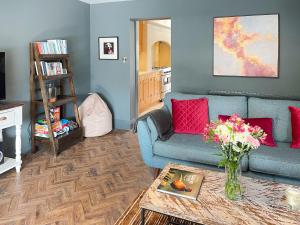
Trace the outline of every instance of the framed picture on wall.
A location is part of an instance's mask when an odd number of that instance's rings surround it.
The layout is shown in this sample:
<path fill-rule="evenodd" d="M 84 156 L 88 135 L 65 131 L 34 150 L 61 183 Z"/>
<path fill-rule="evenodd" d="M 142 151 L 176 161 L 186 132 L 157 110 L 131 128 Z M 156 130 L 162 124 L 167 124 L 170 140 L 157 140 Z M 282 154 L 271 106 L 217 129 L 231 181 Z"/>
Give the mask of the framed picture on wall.
<path fill-rule="evenodd" d="M 279 69 L 279 14 L 272 14 L 270 15 L 256 15 L 244 16 L 218 17 L 214 18 L 214 31 L 213 35 L 214 43 L 214 53 L 213 72 L 214 76 L 228 76 L 251 77 L 257 77 L 278 78 Z"/>
<path fill-rule="evenodd" d="M 118 38 L 117 36 L 113 36 L 111 37 L 100 37 L 98 38 L 99 50 L 99 59 L 102 60 L 118 60 L 119 58 L 119 43 Z"/>

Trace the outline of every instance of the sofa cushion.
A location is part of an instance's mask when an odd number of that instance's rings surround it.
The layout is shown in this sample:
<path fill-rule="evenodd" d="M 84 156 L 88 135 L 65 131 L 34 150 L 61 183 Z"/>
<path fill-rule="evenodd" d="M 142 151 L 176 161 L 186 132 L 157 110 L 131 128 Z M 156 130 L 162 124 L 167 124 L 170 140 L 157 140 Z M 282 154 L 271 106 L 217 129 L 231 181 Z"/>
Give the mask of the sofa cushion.
<path fill-rule="evenodd" d="M 193 162 L 197 162 L 202 164 L 211 165 L 217 166 L 221 158 L 220 156 L 216 155 L 219 151 L 216 144 L 210 143 L 205 143 L 200 135 L 178 134 L 173 134 L 167 142 L 159 141 L 155 141 L 153 148 L 153 153 L 156 155 L 169 158 L 188 161 Z M 242 164 L 242 170 L 247 172 L 248 168 L 248 157 L 244 157 Z"/>
<path fill-rule="evenodd" d="M 274 140 L 273 135 L 273 120 L 270 118 L 243 118 L 244 122 L 247 124 L 249 124 L 254 127 L 257 126 L 259 126 L 267 135 L 266 139 L 262 141 L 262 144 L 265 145 L 272 147 L 276 147 L 277 146 Z M 226 120 L 230 119 L 230 116 L 224 115 L 219 115 L 219 119 L 223 121 L 228 121 Z"/>
<path fill-rule="evenodd" d="M 300 148 L 300 108 L 298 108 L 290 106 L 289 108 L 291 115 L 292 134 L 292 141 L 291 148 Z"/>
<path fill-rule="evenodd" d="M 201 98 L 197 99 L 181 100 L 171 99 L 172 104 L 173 120 L 173 129 L 175 133 L 196 134 L 203 134 L 205 128 L 209 121 L 208 116 L 208 98 Z"/>
<path fill-rule="evenodd" d="M 273 132 L 275 140 L 279 142 L 291 142 L 292 140 L 291 129 L 292 131 L 291 124 L 291 120 L 290 113 L 288 107 L 291 106 L 300 107 L 300 101 L 282 100 L 277 100 L 265 99 L 250 97 L 248 100 L 248 117 L 267 117 L 273 119 Z"/>
<path fill-rule="evenodd" d="M 172 108 L 171 99 L 183 100 L 187 99 L 206 98 L 208 99 L 209 111 L 209 119 L 212 120 L 217 120 L 219 114 L 227 115 L 231 115 L 235 113 L 242 117 L 247 117 L 247 98 L 243 96 L 225 96 L 207 95 L 203 95 L 185 94 L 177 92 L 172 92 L 167 94 L 164 100 L 164 102 L 169 111 L 172 113 Z"/>
<path fill-rule="evenodd" d="M 290 143 L 277 142 L 278 147 L 273 148 L 266 146 L 262 146 L 258 149 L 249 154 L 249 167 L 250 171 L 258 172 L 263 173 L 286 177 L 293 178 L 300 178 L 300 151 L 289 147 Z"/>

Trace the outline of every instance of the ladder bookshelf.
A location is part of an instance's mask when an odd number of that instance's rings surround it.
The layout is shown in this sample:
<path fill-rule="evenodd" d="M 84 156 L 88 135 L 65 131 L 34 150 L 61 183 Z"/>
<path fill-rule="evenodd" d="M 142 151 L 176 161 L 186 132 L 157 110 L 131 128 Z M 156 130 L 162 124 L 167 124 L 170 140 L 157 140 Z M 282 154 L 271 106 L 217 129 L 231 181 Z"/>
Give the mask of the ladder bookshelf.
<path fill-rule="evenodd" d="M 30 88 L 31 104 L 30 108 L 31 120 L 31 138 L 32 152 L 35 153 L 40 145 L 45 144 L 49 144 L 54 153 L 55 156 L 62 151 L 71 146 L 83 140 L 82 130 L 77 103 L 77 97 L 75 92 L 72 69 L 70 62 L 70 54 L 40 54 L 38 47 L 35 43 L 30 43 Z M 56 137 L 53 132 L 52 124 L 50 116 L 50 109 L 56 107 L 60 107 L 60 116 L 65 117 L 66 105 L 68 104 L 73 104 L 73 110 L 75 118 L 74 120 L 78 124 L 78 128 Z M 42 68 L 41 61 L 46 62 L 58 62 L 62 63 L 62 67 L 66 69 L 67 73 L 58 75 L 44 75 L 45 73 Z M 40 117 L 46 120 L 48 128 L 48 138 L 40 137 L 35 136 L 35 123 Z M 59 87 L 59 94 L 54 102 L 49 102 L 46 86 L 47 82 L 56 82 Z M 69 94 L 65 95 L 66 89 L 66 85 L 69 89 Z M 68 83 L 68 85 L 64 84 Z"/>

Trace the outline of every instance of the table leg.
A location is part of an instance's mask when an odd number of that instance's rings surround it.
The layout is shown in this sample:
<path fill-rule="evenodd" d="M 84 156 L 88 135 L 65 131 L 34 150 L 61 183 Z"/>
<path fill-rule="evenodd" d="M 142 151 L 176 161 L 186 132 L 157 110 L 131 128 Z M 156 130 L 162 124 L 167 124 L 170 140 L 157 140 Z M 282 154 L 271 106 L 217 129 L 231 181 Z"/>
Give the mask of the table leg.
<path fill-rule="evenodd" d="M 141 225 L 145 225 L 145 209 L 142 208 L 141 211 Z"/>
<path fill-rule="evenodd" d="M 21 159 L 21 127 L 22 126 L 18 125 L 16 127 L 16 139 L 15 143 L 16 157 L 16 172 L 19 173 L 21 169 L 22 160 Z"/>

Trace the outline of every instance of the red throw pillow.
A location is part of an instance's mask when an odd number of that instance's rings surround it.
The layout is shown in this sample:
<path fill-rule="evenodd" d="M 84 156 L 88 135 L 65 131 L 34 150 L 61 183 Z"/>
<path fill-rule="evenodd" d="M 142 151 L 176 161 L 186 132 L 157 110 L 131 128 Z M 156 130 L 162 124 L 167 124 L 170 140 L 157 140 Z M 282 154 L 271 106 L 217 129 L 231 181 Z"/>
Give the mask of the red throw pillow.
<path fill-rule="evenodd" d="M 175 133 L 196 134 L 203 134 L 205 128 L 209 121 L 208 114 L 208 99 L 204 98 L 199 99 L 183 100 L 170 99 L 172 103 L 173 125 L 173 129 Z"/>
<path fill-rule="evenodd" d="M 300 148 L 300 108 L 292 107 L 294 106 L 289 106 L 289 108 L 291 115 L 292 134 L 292 142 L 290 146 L 292 148 Z"/>
<path fill-rule="evenodd" d="M 264 130 L 264 131 L 267 135 L 266 139 L 263 142 L 262 140 L 262 144 L 271 147 L 276 147 L 277 145 L 274 140 L 273 135 L 273 122 L 272 118 L 244 118 L 242 119 L 246 122 L 244 123 L 248 123 L 252 126 L 258 126 Z M 224 121 L 225 121 L 230 118 L 230 116 L 224 115 L 219 115 L 218 118 Z"/>

